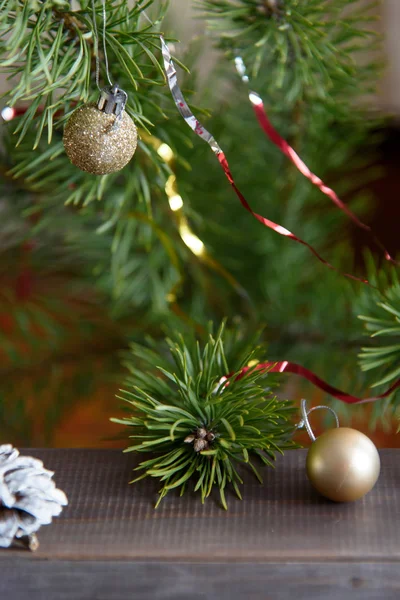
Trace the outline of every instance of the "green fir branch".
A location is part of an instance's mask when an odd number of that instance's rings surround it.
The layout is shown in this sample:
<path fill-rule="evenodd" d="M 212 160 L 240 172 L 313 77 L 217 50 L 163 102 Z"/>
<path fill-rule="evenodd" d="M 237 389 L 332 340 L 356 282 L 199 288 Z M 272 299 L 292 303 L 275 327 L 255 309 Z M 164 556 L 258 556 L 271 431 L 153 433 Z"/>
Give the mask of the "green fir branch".
<path fill-rule="evenodd" d="M 258 479 L 262 481 L 258 466 L 259 461 L 271 466 L 276 454 L 294 446 L 290 438 L 293 428 L 290 419 L 294 409 L 288 401 L 278 400 L 271 390 L 275 385 L 274 376 L 252 369 L 245 376 L 237 377 L 243 367 L 254 362 L 261 349 L 253 345 L 255 340 L 243 340 L 239 334 L 225 331 L 223 324 L 215 336 L 211 332 L 201 342 L 188 335 L 166 340 L 168 353 L 160 346 L 149 348 L 134 344 L 125 362 L 131 373 L 119 397 L 129 403 L 131 415 L 113 421 L 127 426 L 133 443 L 126 451 L 153 455 L 140 463 L 136 470 L 141 473 L 136 481 L 146 476 L 158 478 L 162 484 L 157 504 L 173 489 L 179 488 L 183 494 L 189 481 L 193 482 L 195 491 L 200 491 L 202 502 L 210 495 L 214 487 L 218 488 L 222 506 L 227 509 L 225 491 L 229 483 L 241 499 L 239 485 L 242 481 L 237 467 L 243 464 L 252 470 Z"/>
<path fill-rule="evenodd" d="M 362 294 L 356 304 L 358 315 L 364 326 L 364 331 L 368 339 L 367 345 L 362 346 L 359 356 L 360 369 L 367 374 L 371 373 L 374 377 L 372 387 L 378 388 L 377 393 L 385 391 L 400 378 L 400 282 L 396 270 L 392 267 L 379 269 L 374 265 L 373 259 L 369 256 L 369 272 L 372 281 L 379 286 L 382 292 L 375 291 Z M 385 408 L 389 409 L 391 413 L 398 411 L 400 404 L 400 395 L 398 390 L 394 390 L 393 394 L 384 402 Z M 384 412 L 381 405 L 380 410 Z"/>
<path fill-rule="evenodd" d="M 378 50 L 379 41 L 373 27 L 376 17 L 373 10 L 378 3 L 373 1 L 367 6 L 359 0 L 249 0 L 196 0 L 196 5 L 205 19 L 218 46 L 225 50 L 230 58 L 241 52 L 254 78 L 264 72 L 263 85 L 267 87 L 272 98 L 276 98 L 279 90 L 284 94 L 285 108 L 300 101 L 324 102 L 338 116 L 347 114 L 353 97 L 360 94 L 360 85 L 365 95 L 371 92 L 371 71 L 375 71 L 379 60 L 378 56 L 366 63 L 361 54 L 366 51 Z"/>
<path fill-rule="evenodd" d="M 127 109 L 139 125 L 170 145 L 176 157 L 174 168 L 187 219 L 208 250 L 248 293 L 252 304 L 242 299 L 185 247 L 164 191 L 171 171 L 143 135 L 133 162 L 118 174 L 100 178 L 79 171 L 70 164 L 62 149 L 61 129 L 77 102 L 96 99 L 91 1 L 71 2 L 0 0 L 0 63 L 10 82 L 4 101 L 28 109 L 4 128 L 0 189 L 2 226 L 0 249 L 2 284 L 0 310 L 16 324 L 12 332 L 0 322 L 7 380 L 0 389 L 0 425 L 19 439 L 29 439 L 23 397 L 14 384 L 28 368 L 35 371 L 39 355 L 61 372 L 67 336 L 76 339 L 76 358 L 105 339 L 112 340 L 109 359 L 133 337 L 141 342 L 149 330 L 157 338 L 165 325 L 178 328 L 174 310 L 195 330 L 208 321 L 242 314 L 242 326 L 251 331 L 256 323 L 266 323 L 264 337 L 271 360 L 289 359 L 304 364 L 338 387 L 362 393 L 373 374 L 375 382 L 392 381 L 398 363 L 396 311 L 400 311 L 398 285 L 394 279 L 379 282 L 382 295 L 365 288 L 356 307 L 373 336 L 364 343 L 353 311 L 359 288 L 315 262 L 305 249 L 260 227 L 238 204 L 209 148 L 191 134 L 174 107 L 161 70 L 157 28 L 167 3 L 162 3 L 153 28 L 139 15 L 153 0 L 131 3 L 120 0 L 106 0 L 107 24 L 106 32 L 113 78 L 130 94 Z M 251 84 L 262 94 L 274 125 L 294 146 L 310 167 L 338 192 L 359 216 L 371 224 L 373 204 L 362 188 L 375 176 L 371 114 L 361 109 L 377 79 L 379 54 L 372 54 L 379 39 L 371 32 L 372 14 L 358 0 L 198 0 L 217 43 L 231 57 L 239 50 L 256 80 Z M 135 346 L 127 361 L 133 370 L 124 398 L 134 398 L 129 428 L 136 425 L 141 444 L 166 438 L 160 445 L 164 453 L 150 458 L 149 471 L 178 467 L 164 479 L 184 491 L 187 481 L 179 481 L 196 464 L 190 476 L 204 499 L 213 485 L 220 489 L 223 504 L 228 480 L 240 497 L 236 463 L 271 458 L 252 445 L 257 436 L 237 419 L 245 404 L 267 416 L 264 430 L 254 416 L 262 443 L 270 439 L 268 401 L 277 415 L 284 404 L 276 402 L 270 390 L 277 376 L 254 373 L 212 393 L 221 374 L 238 371 L 249 362 L 255 343 L 225 331 L 221 338 L 213 336 L 206 351 L 202 340 L 200 354 L 187 332 L 180 343 L 169 342 L 178 359 L 173 368 L 164 345 Z M 342 270 L 356 273 L 348 220 L 299 174 L 259 130 L 231 63 L 221 59 L 199 91 L 201 104 L 214 107 L 212 118 L 202 110 L 202 119 L 224 147 L 237 182 L 254 209 L 299 234 Z M 24 246 L 33 242 L 28 264 L 40 290 L 28 302 L 16 300 L 14 277 L 24 265 Z M 193 447 L 205 422 L 203 403 L 218 416 L 217 438 L 198 454 Z M 86 319 L 70 307 L 83 297 L 102 309 L 85 331 Z M 57 423 L 77 392 L 69 385 L 62 400 L 56 392 L 50 423 Z M 391 414 L 398 396 L 374 405 L 374 420 Z M 188 415 L 158 408 L 159 403 L 183 410 L 194 419 L 186 436 L 196 436 L 190 444 L 181 442 Z M 357 351 L 363 345 L 362 367 L 384 360 L 361 372 L 357 367 Z M 177 73 L 185 88 L 199 89 L 194 76 L 189 80 Z M 198 44 L 189 59 L 192 65 L 203 50 Z M 229 449 L 234 453 L 225 463 L 219 460 Z M 183 467 L 168 451 L 179 451 Z M 101 6 L 97 1 L 98 24 L 101 29 Z M 87 369 L 83 368 L 78 381 L 85 381 Z M 209 364 L 201 378 L 199 365 Z M 145 445 L 141 452 L 159 446 Z"/>
<path fill-rule="evenodd" d="M 34 147 L 38 146 L 45 129 L 50 143 L 54 128 L 59 128 L 74 107 L 77 101 L 88 102 L 96 94 L 93 20 L 90 3 L 80 2 L 80 9 L 72 10 L 70 3 L 47 0 L 40 2 L 26 2 L 9 0 L 0 14 L 0 70 L 16 83 L 3 95 L 9 106 L 28 104 L 28 109 L 18 121 L 15 131 L 19 136 L 17 143 L 21 142 L 30 128 L 34 125 L 36 132 Z M 111 75 L 120 85 L 136 92 L 129 106 L 129 112 L 141 127 L 147 128 L 151 122 L 144 107 L 148 106 L 150 90 L 165 83 L 156 42 L 159 35 L 145 22 L 139 23 L 141 12 L 140 3 L 131 8 L 125 0 L 118 1 L 106 0 L 107 21 L 106 42 L 110 52 Z M 102 10 L 101 4 L 96 2 L 96 14 L 100 25 Z M 160 10 L 160 18 L 165 10 Z M 100 55 L 101 64 L 104 57 Z"/>

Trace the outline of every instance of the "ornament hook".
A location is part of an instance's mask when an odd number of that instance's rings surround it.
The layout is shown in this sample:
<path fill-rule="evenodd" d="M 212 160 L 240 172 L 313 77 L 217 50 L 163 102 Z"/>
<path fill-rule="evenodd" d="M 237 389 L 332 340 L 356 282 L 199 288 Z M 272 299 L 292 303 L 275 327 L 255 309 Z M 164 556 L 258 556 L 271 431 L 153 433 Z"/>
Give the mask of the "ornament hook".
<path fill-rule="evenodd" d="M 117 84 L 112 85 L 114 86 L 104 88 L 101 90 L 99 99 L 97 104 L 97 108 L 107 114 L 114 114 L 118 118 L 120 117 L 126 105 L 128 97 L 127 93 L 123 90 L 119 88 Z"/>
<path fill-rule="evenodd" d="M 310 438 L 313 442 L 317 439 L 313 431 L 310 423 L 308 418 L 310 414 L 316 410 L 323 409 L 329 410 L 333 415 L 335 419 L 336 423 L 336 427 L 339 428 L 339 420 L 337 415 L 335 411 L 330 407 L 325 405 L 321 405 L 314 407 L 307 411 L 307 400 L 303 399 L 301 401 L 301 409 L 302 419 L 296 428 L 300 429 L 305 428 Z"/>

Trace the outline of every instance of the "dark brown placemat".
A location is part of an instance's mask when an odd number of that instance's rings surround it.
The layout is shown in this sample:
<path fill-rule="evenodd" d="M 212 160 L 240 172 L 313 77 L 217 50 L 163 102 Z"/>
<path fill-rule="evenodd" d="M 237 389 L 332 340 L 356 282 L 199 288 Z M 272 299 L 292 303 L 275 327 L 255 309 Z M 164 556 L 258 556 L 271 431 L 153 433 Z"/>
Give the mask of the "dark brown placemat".
<path fill-rule="evenodd" d="M 269 562 L 274 561 L 399 561 L 400 554 L 400 450 L 381 450 L 382 470 L 378 484 L 366 497 L 356 503 L 336 504 L 319 497 L 310 487 L 304 469 L 306 451 L 293 451 L 278 459 L 275 469 L 263 469 L 264 485 L 260 486 L 251 473 L 244 473 L 243 501 L 239 501 L 231 494 L 227 494 L 229 510 L 225 512 L 220 506 L 217 494 L 202 505 L 199 496 L 191 493 L 182 498 L 172 493 L 165 498 L 157 510 L 153 509 L 159 485 L 154 479 L 128 486 L 137 457 L 119 451 L 74 449 L 70 450 L 23 450 L 24 454 L 30 454 L 42 459 L 47 467 L 54 470 L 57 485 L 67 493 L 70 504 L 53 524 L 42 528 L 39 533 L 40 549 L 31 557 L 51 559 L 119 560 L 192 561 L 200 562 L 229 561 Z M 9 551 L 0 552 L 0 559 L 10 557 Z M 12 551 L 14 555 L 28 557 L 28 553 Z"/>

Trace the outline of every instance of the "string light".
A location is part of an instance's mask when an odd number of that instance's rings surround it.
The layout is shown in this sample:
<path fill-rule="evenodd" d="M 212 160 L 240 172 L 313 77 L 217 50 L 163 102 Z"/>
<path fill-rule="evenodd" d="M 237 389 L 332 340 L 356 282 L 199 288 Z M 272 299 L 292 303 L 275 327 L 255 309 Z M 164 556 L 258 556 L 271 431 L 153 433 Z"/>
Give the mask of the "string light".
<path fill-rule="evenodd" d="M 168 203 L 176 221 L 179 234 L 183 242 L 190 251 L 202 262 L 219 274 L 242 296 L 247 298 L 247 294 L 235 279 L 221 264 L 208 254 L 206 246 L 203 242 L 193 231 L 184 213 L 184 201 L 179 192 L 177 178 L 174 172 L 175 153 L 171 147 L 154 136 L 151 136 L 142 130 L 141 137 L 147 144 L 152 146 L 172 172 L 167 179 L 165 186 L 165 193 L 168 199 Z M 167 295 L 167 301 L 171 303 L 176 302 L 176 291 L 179 287 L 179 283 Z"/>
<path fill-rule="evenodd" d="M 165 187 L 165 192 L 168 198 L 172 197 L 176 192 L 175 193 L 177 183 L 176 182 L 176 177 L 174 174 L 170 175 L 166 182 Z M 168 165 L 172 161 L 166 161 Z"/>
<path fill-rule="evenodd" d="M 169 198 L 169 203 L 171 210 L 175 212 L 179 210 L 183 207 L 183 201 L 182 197 L 178 194 L 174 195 Z"/>
<path fill-rule="evenodd" d="M 11 121 L 16 115 L 16 111 L 14 108 L 6 106 L 1 111 L 1 116 L 4 121 Z"/>
<path fill-rule="evenodd" d="M 170 208 L 177 215 L 178 221 L 178 230 L 182 240 L 188 248 L 192 251 L 194 255 L 200 257 L 205 253 L 205 246 L 199 237 L 194 234 L 190 227 L 186 218 L 183 213 L 183 208 L 184 204 L 183 199 L 178 192 L 176 175 L 172 174 L 169 177 L 165 185 L 165 191 L 168 198 Z M 173 150 L 167 144 L 163 143 L 158 148 L 157 152 L 170 167 L 174 157 Z"/>
<path fill-rule="evenodd" d="M 179 226 L 179 232 L 183 241 L 186 245 L 196 256 L 200 256 L 204 254 L 205 250 L 204 244 L 190 229 L 186 222 L 181 222 Z"/>
<path fill-rule="evenodd" d="M 178 221 L 178 230 L 182 240 L 195 256 L 200 257 L 205 254 L 205 246 L 201 239 L 192 231 L 186 218 L 183 213 L 184 200 L 178 191 L 176 175 L 172 174 L 168 177 L 165 186 L 165 190 L 171 210 L 176 214 Z M 162 143 L 151 138 L 153 143 L 159 144 L 156 150 L 158 155 L 171 167 L 174 159 L 174 153 L 171 147 L 167 143 Z"/>
<path fill-rule="evenodd" d="M 166 162 L 168 163 L 173 160 L 174 156 L 174 154 L 172 148 L 165 143 L 161 143 L 157 150 L 158 155 Z"/>

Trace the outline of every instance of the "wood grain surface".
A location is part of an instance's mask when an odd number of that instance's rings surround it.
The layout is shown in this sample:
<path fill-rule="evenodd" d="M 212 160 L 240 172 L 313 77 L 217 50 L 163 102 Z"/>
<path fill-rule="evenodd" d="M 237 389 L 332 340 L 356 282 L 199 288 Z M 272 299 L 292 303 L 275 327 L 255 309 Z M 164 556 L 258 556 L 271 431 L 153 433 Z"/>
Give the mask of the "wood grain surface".
<path fill-rule="evenodd" d="M 335 504 L 321 498 L 311 488 L 304 473 L 305 451 L 294 451 L 277 460 L 276 469 L 264 469 L 264 486 L 260 485 L 250 473 L 244 473 L 243 502 L 228 494 L 229 512 L 220 508 L 217 495 L 202 505 L 197 495 L 189 494 L 183 498 L 173 494 L 167 496 L 156 511 L 153 507 L 157 496 L 158 482 L 151 480 L 128 486 L 136 459 L 133 455 L 111 450 L 26 450 L 22 452 L 42 458 L 47 467 L 56 471 L 55 481 L 68 495 L 70 504 L 53 524 L 39 530 L 40 548 L 35 554 L 18 550 L 0 550 L 0 597 L 12 600 L 81 600 L 176 599 L 227 598 L 297 599 L 400 599 L 400 450 L 381 450 L 382 472 L 378 485 L 364 499 L 352 504 Z"/>

